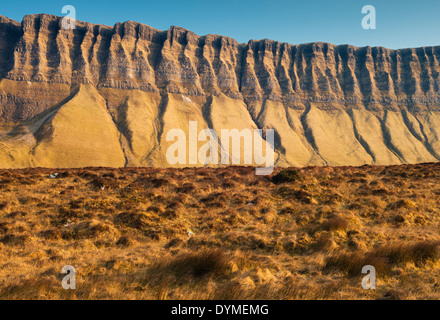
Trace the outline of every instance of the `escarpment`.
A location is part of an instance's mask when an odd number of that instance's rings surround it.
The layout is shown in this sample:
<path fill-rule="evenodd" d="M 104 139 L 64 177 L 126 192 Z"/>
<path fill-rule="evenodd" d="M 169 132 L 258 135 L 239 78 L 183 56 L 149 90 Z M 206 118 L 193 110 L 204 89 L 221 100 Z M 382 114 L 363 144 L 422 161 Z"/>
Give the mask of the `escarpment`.
<path fill-rule="evenodd" d="M 63 18 L 42 14 L 25 16 L 21 24 L 0 15 L 0 124 L 0 167 L 97 165 L 106 166 L 169 166 L 164 156 L 167 148 L 166 132 L 174 128 L 188 129 L 188 121 L 198 121 L 199 129 L 275 129 L 276 164 L 281 166 L 393 164 L 437 161 L 440 157 L 440 47 L 393 50 L 380 47 L 359 47 L 321 43 L 295 45 L 268 40 L 252 40 L 244 44 L 227 37 L 216 35 L 199 36 L 178 26 L 163 31 L 132 21 L 117 24 L 111 27 L 77 21 L 74 31 L 61 28 Z M 71 155 L 64 161 L 60 149 L 69 154 L 70 150 L 79 150 L 81 161 Z M 90 130 L 91 124 L 100 130 Z M 85 134 L 71 134 L 79 130 Z M 69 147 L 62 147 L 64 140 Z"/>

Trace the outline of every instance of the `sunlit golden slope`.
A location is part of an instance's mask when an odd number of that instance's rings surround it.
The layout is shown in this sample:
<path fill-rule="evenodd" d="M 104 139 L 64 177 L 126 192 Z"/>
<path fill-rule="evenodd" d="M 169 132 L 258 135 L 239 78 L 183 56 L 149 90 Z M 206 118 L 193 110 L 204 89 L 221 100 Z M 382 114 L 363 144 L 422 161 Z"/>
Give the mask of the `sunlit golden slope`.
<path fill-rule="evenodd" d="M 362 108 L 349 110 L 326 110 L 311 103 L 304 111 L 286 107 L 280 102 L 267 100 L 256 110 L 249 110 L 248 105 L 240 99 L 233 99 L 221 93 L 208 98 L 169 93 L 146 92 L 139 90 L 119 90 L 109 89 L 97 91 L 92 85 L 78 85 L 63 101 L 33 118 L 16 125 L 0 139 L 0 167 L 7 168 L 32 167 L 133 166 L 182 167 L 204 165 L 197 156 L 205 141 L 199 141 L 191 148 L 189 122 L 197 123 L 195 134 L 196 141 L 202 129 L 214 129 L 221 143 L 221 130 L 270 129 L 275 130 L 275 150 L 274 161 L 277 166 L 392 164 L 430 162 L 439 160 L 440 150 L 440 113 L 435 111 L 412 113 L 406 110 L 377 113 Z M 184 133 L 183 145 L 184 163 L 170 163 L 166 153 L 177 141 L 176 137 L 167 140 L 168 133 L 176 129 Z M 245 155 L 253 154 L 252 146 L 245 146 L 242 140 L 240 148 L 240 160 L 236 164 L 244 164 Z M 224 144 L 220 144 L 215 150 L 219 162 Z M 232 140 L 227 153 L 232 164 Z M 112 102 L 112 106 L 107 106 L 106 99 Z M 250 164 L 257 165 L 254 157 Z M 264 151 L 266 141 L 262 141 Z"/>
<path fill-rule="evenodd" d="M 107 111 L 105 101 L 98 93 L 94 87 L 87 85 L 81 85 L 68 101 L 19 126 L 8 136 L 2 141 L 1 150 L 1 161 L 4 161 L 3 167 L 20 167 L 28 165 L 42 167 L 68 167 L 101 166 L 120 167 L 125 165 L 125 158 L 119 143 L 119 133 L 110 115 Z"/>
<path fill-rule="evenodd" d="M 127 160 L 127 165 L 132 166 L 141 166 L 155 163 L 150 157 L 150 154 L 158 145 L 157 137 L 159 132 L 157 120 L 161 98 L 158 93 L 149 93 L 137 90 L 127 92 L 126 101 L 118 108 L 117 116 L 118 118 L 117 122 L 122 133 L 122 144 Z M 124 145 L 124 138 L 128 143 Z"/>

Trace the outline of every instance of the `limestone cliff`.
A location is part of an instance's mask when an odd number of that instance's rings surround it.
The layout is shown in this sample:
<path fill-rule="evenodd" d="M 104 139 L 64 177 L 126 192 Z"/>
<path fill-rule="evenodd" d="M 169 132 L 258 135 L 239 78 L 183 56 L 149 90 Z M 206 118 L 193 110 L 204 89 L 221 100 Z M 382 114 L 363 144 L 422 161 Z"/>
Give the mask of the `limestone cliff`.
<path fill-rule="evenodd" d="M 81 99 L 89 95 L 91 105 L 99 101 L 100 107 L 88 106 L 98 114 L 108 112 L 114 128 L 103 118 L 107 138 L 119 135 L 117 143 L 123 152 L 126 165 L 166 165 L 164 158 L 164 131 L 187 124 L 187 120 L 197 120 L 202 128 L 248 128 L 276 129 L 277 165 L 358 165 L 367 163 L 388 164 L 436 161 L 440 158 L 440 47 L 393 50 L 380 47 L 359 48 L 348 45 L 336 46 L 325 42 L 295 45 L 268 40 L 250 41 L 246 44 L 218 35 L 199 36 L 190 31 L 177 27 L 162 31 L 134 22 L 118 23 L 113 27 L 77 22 L 75 30 L 63 30 L 60 17 L 42 14 L 25 16 L 21 24 L 0 15 L 0 119 L 2 123 L 15 124 L 21 128 L 74 93 L 80 85 L 86 85 L 80 92 Z M 12 147 L 9 143 L 18 137 L 15 127 L 0 144 L 1 159 L 8 159 L 7 166 L 41 165 L 58 166 L 61 160 L 29 162 L 13 161 L 5 150 Z M 116 150 L 117 159 L 94 158 L 103 166 L 121 163 L 120 150 Z M 45 138 L 46 148 L 52 148 L 51 140 Z M 31 147 L 34 157 L 38 148 Z M 69 132 L 63 122 L 63 132 Z M 102 110 L 102 100 L 107 107 Z"/>

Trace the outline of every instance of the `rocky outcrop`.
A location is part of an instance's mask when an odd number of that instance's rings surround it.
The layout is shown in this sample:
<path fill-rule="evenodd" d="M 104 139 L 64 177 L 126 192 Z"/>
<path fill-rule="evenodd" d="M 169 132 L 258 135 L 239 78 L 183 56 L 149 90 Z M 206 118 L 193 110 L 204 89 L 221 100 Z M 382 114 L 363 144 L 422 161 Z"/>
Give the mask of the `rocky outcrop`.
<path fill-rule="evenodd" d="M 434 161 L 440 159 L 440 47 L 393 50 L 380 47 L 355 47 L 348 45 L 336 46 L 325 42 L 295 45 L 268 40 L 250 41 L 246 44 L 218 35 L 199 36 L 178 26 L 164 32 L 130 20 L 111 27 L 76 21 L 76 30 L 63 30 L 60 16 L 42 15 L 26 15 L 21 24 L 0 15 L 0 123 L 20 124 L 45 112 L 71 95 L 79 85 L 86 85 L 105 101 L 107 110 L 120 135 L 119 140 L 127 165 L 165 165 L 163 132 L 188 120 L 197 120 L 202 128 L 223 128 L 240 127 L 276 129 L 277 164 L 282 165 L 336 165 L 374 163 L 386 164 Z M 241 118 L 233 120 L 230 114 Z M 106 125 L 108 132 L 114 130 Z"/>
<path fill-rule="evenodd" d="M 24 90 L 15 84 L 17 92 L 1 90 L 2 120 L 23 120 L 63 99 L 76 84 L 93 84 L 96 88 L 135 89 L 145 91 L 179 93 L 187 95 L 209 96 L 223 93 L 231 98 L 242 99 L 251 105 L 256 101 L 281 101 L 284 105 L 295 108 L 304 109 L 307 102 L 317 103 L 326 108 L 357 108 L 364 107 L 368 110 L 399 110 L 404 107 L 413 110 L 438 110 L 440 103 L 439 87 L 440 83 L 440 47 L 428 47 L 413 49 L 391 50 L 380 47 L 369 47 L 359 48 L 347 45 L 337 46 L 326 43 L 315 43 L 296 45 L 267 40 L 253 41 L 243 45 L 230 38 L 215 35 L 199 36 L 190 31 L 177 27 L 162 31 L 134 22 L 118 23 L 113 27 L 77 22 L 75 30 L 64 30 L 61 26 L 61 18 L 49 15 L 26 15 L 21 24 L 4 17 L 0 17 L 0 73 L 2 78 L 27 85 L 48 83 L 60 85 L 56 91 L 50 93 L 36 85 L 32 103 L 39 107 L 22 110 L 27 103 L 31 88 Z"/>

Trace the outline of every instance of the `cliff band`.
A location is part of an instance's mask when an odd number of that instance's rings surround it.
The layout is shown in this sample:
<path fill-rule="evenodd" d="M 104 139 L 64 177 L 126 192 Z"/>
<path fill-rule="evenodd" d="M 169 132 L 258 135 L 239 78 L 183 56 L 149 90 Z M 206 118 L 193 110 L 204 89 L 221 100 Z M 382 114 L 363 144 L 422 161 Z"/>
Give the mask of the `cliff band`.
<path fill-rule="evenodd" d="M 131 21 L 110 27 L 77 21 L 75 30 L 63 30 L 60 17 L 42 14 L 25 16 L 21 23 L 0 16 L 0 167 L 159 166 L 169 166 L 165 156 L 169 143 L 164 137 L 170 129 L 179 128 L 188 131 L 188 121 L 198 121 L 199 129 L 212 128 L 218 131 L 228 128 L 275 129 L 276 164 L 280 166 L 394 164 L 438 161 L 440 157 L 440 47 L 392 50 L 381 47 L 359 47 L 321 43 L 294 45 L 268 40 L 249 41 L 246 45 L 219 35 L 199 36 L 178 26 L 162 31 Z"/>

